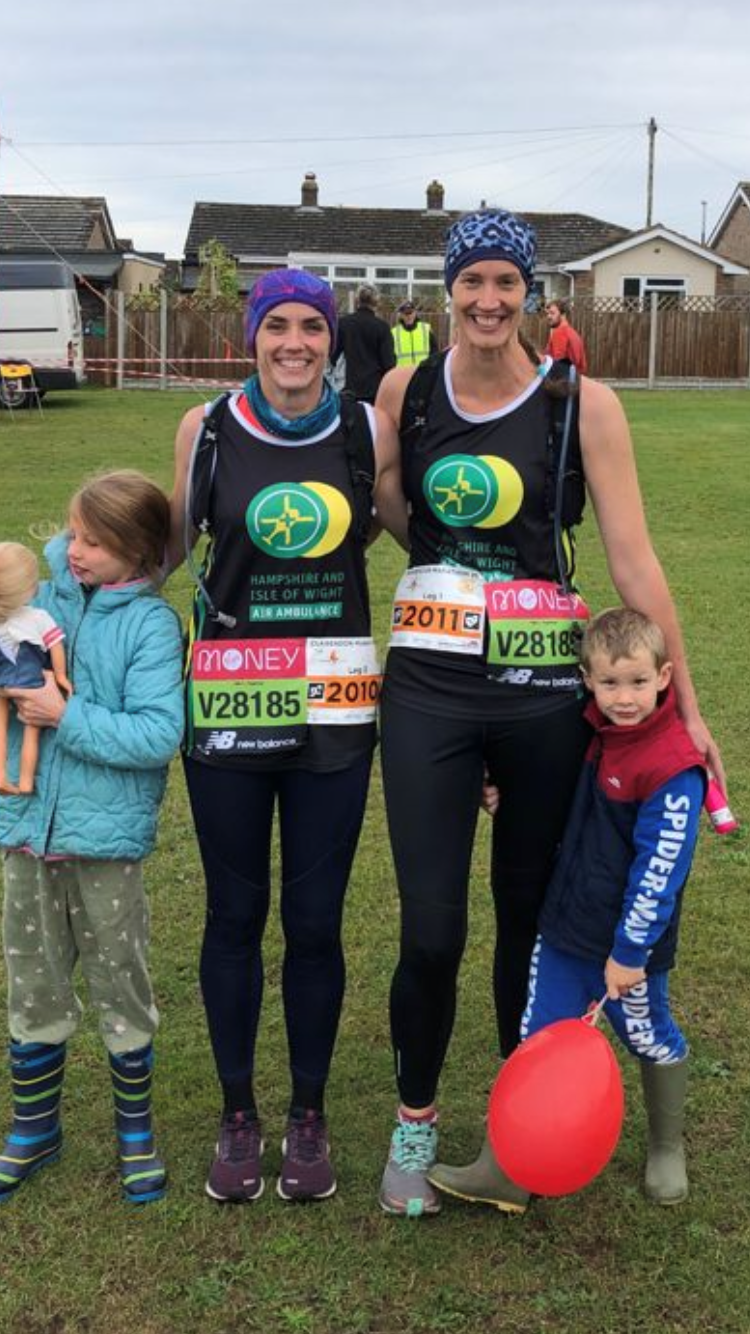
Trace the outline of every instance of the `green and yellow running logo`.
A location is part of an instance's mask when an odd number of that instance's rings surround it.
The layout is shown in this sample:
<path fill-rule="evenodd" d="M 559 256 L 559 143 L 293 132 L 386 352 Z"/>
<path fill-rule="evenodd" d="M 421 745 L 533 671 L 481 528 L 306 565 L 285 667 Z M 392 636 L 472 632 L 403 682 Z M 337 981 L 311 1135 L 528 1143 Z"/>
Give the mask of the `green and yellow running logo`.
<path fill-rule="evenodd" d="M 317 481 L 295 484 L 268 486 L 258 493 L 246 512 L 246 524 L 249 535 L 254 544 L 267 554 L 283 559 L 321 557 L 335 550 L 342 542 L 351 524 L 351 509 L 346 497 L 332 486 Z"/>
<path fill-rule="evenodd" d="M 441 459 L 431 466 L 424 477 L 423 488 L 427 502 L 434 515 L 444 524 L 451 527 L 496 528 L 508 523 L 517 514 L 523 499 L 523 483 L 517 470 L 505 460 L 490 456 L 451 455 Z"/>

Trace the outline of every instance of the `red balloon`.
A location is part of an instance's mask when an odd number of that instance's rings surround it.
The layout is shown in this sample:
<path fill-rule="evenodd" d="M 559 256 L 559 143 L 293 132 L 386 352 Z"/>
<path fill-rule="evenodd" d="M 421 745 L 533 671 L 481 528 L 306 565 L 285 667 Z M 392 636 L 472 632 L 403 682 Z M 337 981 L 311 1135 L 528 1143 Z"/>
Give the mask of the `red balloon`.
<path fill-rule="evenodd" d="M 585 1018 L 560 1020 L 542 1029 L 520 1045 L 502 1067 L 491 1092 L 488 1113 L 488 1135 L 496 1160 L 509 1179 L 534 1195 L 561 1196 L 575 1192 L 593 1180 L 608 1162 L 618 1143 L 624 1115 L 624 1094 L 620 1071 L 612 1049 L 604 1035 Z"/>

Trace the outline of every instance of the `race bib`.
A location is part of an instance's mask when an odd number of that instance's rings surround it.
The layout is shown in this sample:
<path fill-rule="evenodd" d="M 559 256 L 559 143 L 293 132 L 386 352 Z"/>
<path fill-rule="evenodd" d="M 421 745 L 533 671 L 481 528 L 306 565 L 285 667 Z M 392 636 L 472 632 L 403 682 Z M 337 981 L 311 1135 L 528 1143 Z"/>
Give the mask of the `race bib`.
<path fill-rule="evenodd" d="M 309 724 L 364 724 L 374 722 L 382 681 L 374 640 L 364 637 L 313 639 L 307 641 L 307 716 Z"/>
<path fill-rule="evenodd" d="M 399 582 L 393 603 L 390 646 L 478 655 L 482 654 L 485 617 L 484 585 L 481 575 L 468 569 L 446 566 L 419 566 L 406 571 Z"/>
<path fill-rule="evenodd" d="M 367 636 L 349 638 L 198 641 L 193 645 L 189 691 L 193 738 L 191 754 L 228 756 L 288 754 L 306 743 L 308 725 L 323 724 L 346 725 L 374 723 L 382 681 L 374 641 Z"/>
<path fill-rule="evenodd" d="M 554 582 L 537 580 L 490 581 L 484 586 L 488 623 L 488 665 L 516 668 L 560 667 L 578 663 L 580 638 L 583 625 L 590 615 L 589 608 L 577 593 L 564 593 Z"/>
<path fill-rule="evenodd" d="M 190 687 L 190 707 L 193 730 L 193 753 L 207 756 L 219 753 L 228 756 L 285 753 L 298 749 L 306 741 L 307 717 L 306 643 L 301 639 L 244 640 L 196 641 L 192 648 Z"/>

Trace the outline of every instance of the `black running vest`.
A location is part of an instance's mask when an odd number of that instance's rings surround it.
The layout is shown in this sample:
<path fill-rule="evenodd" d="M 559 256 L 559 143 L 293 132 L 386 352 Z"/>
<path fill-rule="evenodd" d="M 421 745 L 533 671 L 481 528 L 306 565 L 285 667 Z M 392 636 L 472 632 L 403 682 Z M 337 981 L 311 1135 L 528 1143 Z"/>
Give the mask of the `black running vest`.
<path fill-rule="evenodd" d="M 196 590 L 189 632 L 187 673 L 189 679 L 194 643 L 296 640 L 370 636 L 370 616 L 363 537 L 356 532 L 354 491 L 343 428 L 339 420 L 322 437 L 296 444 L 272 438 L 243 414 L 244 395 L 233 395 L 222 416 L 217 447 L 197 465 L 213 468 L 210 484 L 197 472 L 192 493 L 202 500 L 206 513 L 192 512 L 195 527 L 205 527 L 210 535 L 201 578 L 214 608 L 236 621 L 231 628 L 212 617 L 201 587 Z M 269 764 L 320 769 L 342 768 L 374 744 L 374 725 L 308 727 L 304 745 L 292 754 L 229 755 L 194 751 L 189 681 L 187 751 L 210 763 L 268 768 Z"/>
<path fill-rule="evenodd" d="M 489 417 L 469 419 L 452 405 L 447 384 L 451 358 L 442 364 L 431 392 L 426 424 L 406 440 L 402 452 L 403 487 L 411 508 L 409 567 L 445 565 L 474 569 L 486 579 L 559 581 L 551 497 L 555 482 L 550 457 L 551 402 L 542 374 L 512 403 Z M 385 687 L 391 698 L 423 708 L 430 697 L 438 710 L 457 717 L 505 715 L 510 700 L 525 710 L 548 707 L 580 689 L 577 668 L 541 668 L 534 676 L 546 689 L 524 684 L 524 673 L 495 671 L 490 680 L 485 659 L 407 648 L 391 649 L 388 658 Z M 573 532 L 563 529 L 563 545 L 573 567 Z"/>

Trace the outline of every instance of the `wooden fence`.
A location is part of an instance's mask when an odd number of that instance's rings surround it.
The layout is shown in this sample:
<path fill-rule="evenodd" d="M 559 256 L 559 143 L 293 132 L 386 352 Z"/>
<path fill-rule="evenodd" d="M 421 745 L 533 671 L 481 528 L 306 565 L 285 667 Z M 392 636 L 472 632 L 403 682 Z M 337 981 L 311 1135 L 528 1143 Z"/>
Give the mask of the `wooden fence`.
<path fill-rule="evenodd" d="M 658 300 L 655 293 L 647 307 L 608 300 L 580 299 L 571 311 L 571 321 L 585 340 L 590 374 L 604 380 L 657 387 L 669 383 L 750 385 L 750 298 L 689 301 Z M 246 355 L 241 310 L 208 310 L 183 297 L 163 295 L 160 308 L 152 311 L 129 307 L 120 293 L 118 301 L 107 309 L 105 334 L 85 336 L 88 382 L 123 387 L 146 385 L 167 388 L 183 385 L 220 386 L 242 383 L 254 365 Z M 444 308 L 424 306 L 421 314 L 431 321 L 441 347 L 450 342 L 450 319 Z M 549 331 L 542 311 L 525 315 L 524 330 L 537 348 L 544 349 Z M 381 312 L 386 319 L 393 319 L 395 303 L 382 302 Z"/>
<path fill-rule="evenodd" d="M 655 293 L 646 309 L 614 307 L 611 302 L 580 301 L 571 311 L 571 321 L 584 340 L 590 374 L 598 378 L 620 382 L 634 381 L 654 384 L 658 381 L 746 382 L 750 388 L 750 302 L 697 307 L 671 301 L 659 303 Z M 548 334 L 544 315 L 527 316 L 527 331 L 537 346 L 544 346 Z"/>

